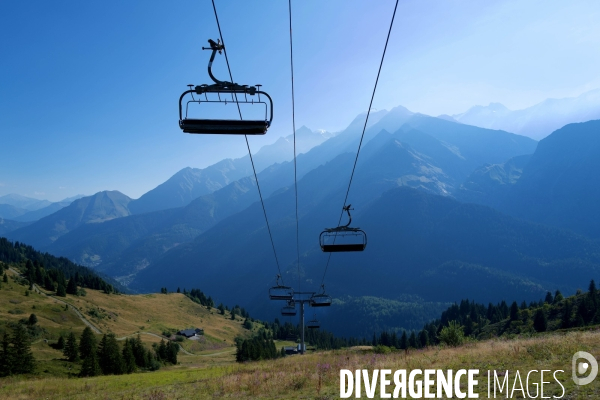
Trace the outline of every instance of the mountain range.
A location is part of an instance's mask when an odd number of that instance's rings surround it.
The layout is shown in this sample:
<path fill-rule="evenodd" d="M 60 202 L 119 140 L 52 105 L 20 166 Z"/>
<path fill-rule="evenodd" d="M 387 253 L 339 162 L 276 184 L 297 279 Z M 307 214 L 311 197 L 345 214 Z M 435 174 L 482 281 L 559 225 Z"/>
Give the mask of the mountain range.
<path fill-rule="evenodd" d="M 364 310 L 363 320 L 377 321 L 377 330 L 418 326 L 455 300 L 466 296 L 482 302 L 519 298 L 536 301 L 549 290 L 572 291 L 598 273 L 600 254 L 596 228 L 600 219 L 594 207 L 599 197 L 589 173 L 598 169 L 600 121 L 566 125 L 539 142 L 521 135 L 459 123 L 451 118 L 434 118 L 399 107 L 371 114 L 348 200 L 354 208 L 353 221 L 366 231 L 370 240 L 365 253 L 333 254 L 330 263 L 316 241 L 322 229 L 337 225 L 365 118 L 360 114 L 345 130 L 333 136 L 300 128 L 297 137 L 311 141 L 297 157 L 300 260 L 295 251 L 295 215 L 294 164 L 280 153 L 292 151 L 289 136 L 257 152 L 255 161 L 279 266 L 275 259 L 248 159 L 226 160 L 204 169 L 184 169 L 136 201 L 118 192 L 102 192 L 78 200 L 56 212 L 24 227 L 4 219 L 4 235 L 94 268 L 139 292 L 155 291 L 160 287 L 201 287 L 215 294 L 215 298 L 228 304 L 243 303 L 259 318 L 271 318 L 279 305 L 269 302 L 266 291 L 280 270 L 286 282 L 315 292 L 323 281 L 339 307 L 319 312 L 326 315 L 324 327 L 337 333 L 363 335 L 346 323 L 353 310 Z M 393 318 L 370 315 L 378 306 L 402 308 Z"/>
<path fill-rule="evenodd" d="M 476 106 L 461 114 L 457 114 L 450 117 L 459 122 L 490 129 L 499 129 L 523 135 L 539 140 L 547 136 L 554 131 L 570 123 L 583 122 L 600 119 L 600 88 L 583 93 L 579 97 L 556 99 L 547 99 L 540 103 L 521 110 L 510 110 L 500 103 L 491 103 L 487 106 Z"/>

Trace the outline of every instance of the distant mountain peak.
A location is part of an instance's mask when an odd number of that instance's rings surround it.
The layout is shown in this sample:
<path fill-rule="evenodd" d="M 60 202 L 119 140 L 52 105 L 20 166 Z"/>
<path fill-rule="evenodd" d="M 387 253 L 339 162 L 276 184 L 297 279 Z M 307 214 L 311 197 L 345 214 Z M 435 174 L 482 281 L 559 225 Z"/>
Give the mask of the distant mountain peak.
<path fill-rule="evenodd" d="M 561 99 L 549 98 L 528 108 L 513 111 L 501 104 L 493 102 L 486 106 L 475 106 L 461 114 L 456 114 L 451 117 L 462 123 L 490 129 L 497 129 L 519 134 L 539 140 L 568 124 L 600 119 L 600 89 L 594 89 L 581 94 L 577 97 L 559 98 Z"/>

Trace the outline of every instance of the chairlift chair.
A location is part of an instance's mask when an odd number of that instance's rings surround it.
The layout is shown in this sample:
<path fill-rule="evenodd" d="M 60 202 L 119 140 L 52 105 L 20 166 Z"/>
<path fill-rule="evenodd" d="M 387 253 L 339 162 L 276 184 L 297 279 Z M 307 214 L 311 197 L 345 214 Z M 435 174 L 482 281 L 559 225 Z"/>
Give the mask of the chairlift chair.
<path fill-rule="evenodd" d="M 310 299 L 310 306 L 313 307 L 320 307 L 331 306 L 332 300 L 330 296 L 325 293 L 325 289 L 323 284 L 322 287 L 322 293 L 312 295 Z"/>
<path fill-rule="evenodd" d="M 210 47 L 202 50 L 213 50 L 208 65 L 208 73 L 214 84 L 209 85 L 205 84 L 196 86 L 188 85 L 190 89 L 186 91 L 180 96 L 179 105 L 179 125 L 183 132 L 195 134 L 225 134 L 248 135 L 260 135 L 265 134 L 271 124 L 273 117 L 273 105 L 271 97 L 265 92 L 260 90 L 261 85 L 249 86 L 226 81 L 220 81 L 212 74 L 212 65 L 217 51 L 221 54 L 225 47 L 219 40 L 215 42 L 209 39 Z M 197 119 L 188 117 L 188 110 L 190 103 L 206 104 L 215 103 L 229 103 L 235 103 L 257 105 L 263 105 L 265 110 L 264 119 L 252 120 L 210 119 L 211 118 Z"/>
<path fill-rule="evenodd" d="M 323 252 L 343 252 L 364 251 L 367 244 L 367 236 L 365 232 L 359 228 L 350 227 L 352 220 L 350 212 L 351 208 L 351 204 L 342 208 L 347 212 L 349 219 L 348 224 L 332 228 L 327 228 L 321 233 L 319 238 L 320 246 Z"/>
<path fill-rule="evenodd" d="M 277 274 L 277 285 L 269 289 L 269 296 L 271 300 L 287 300 L 285 301 L 293 300 L 293 296 L 294 292 L 292 288 L 287 286 L 281 285 L 279 281 L 280 281 L 281 276 Z"/>
<path fill-rule="evenodd" d="M 282 316 L 296 316 L 297 312 L 296 310 L 295 303 L 292 301 L 288 301 L 288 303 L 286 306 L 282 307 L 281 312 Z"/>
<path fill-rule="evenodd" d="M 318 320 L 316 319 L 316 315 L 314 315 L 314 318 L 307 323 L 307 328 L 312 329 L 318 329 L 320 328 L 320 324 Z"/>

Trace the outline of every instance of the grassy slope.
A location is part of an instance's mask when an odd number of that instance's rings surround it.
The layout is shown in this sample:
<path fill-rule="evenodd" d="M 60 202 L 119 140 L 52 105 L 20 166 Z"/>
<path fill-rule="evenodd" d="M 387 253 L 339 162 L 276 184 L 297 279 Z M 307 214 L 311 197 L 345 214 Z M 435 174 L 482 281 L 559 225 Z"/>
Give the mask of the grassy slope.
<path fill-rule="evenodd" d="M 243 319 L 230 320 L 230 314 L 220 315 L 216 309 L 210 310 L 190 300 L 182 294 L 116 295 L 108 295 L 98 291 L 86 289 L 88 295 L 81 297 L 68 295 L 60 299 L 76 307 L 90 321 L 104 333 L 113 332 L 118 338 L 122 338 L 144 332 L 160 335 L 165 330 L 176 330 L 192 327 L 199 327 L 205 329 L 205 337 L 198 341 L 186 340 L 180 344 L 194 356 L 180 352 L 178 358 L 182 365 L 195 366 L 229 363 L 233 362 L 235 353 L 234 340 L 235 336 L 247 336 L 251 333 L 242 327 Z M 66 336 L 72 331 L 79 338 L 85 326 L 72 309 L 65 310 L 65 305 L 46 295 L 33 292 L 26 296 L 27 287 L 18 283 L 13 272 L 8 271 L 9 283 L 2 283 L 0 291 L 0 333 L 6 329 L 7 322 L 16 322 L 34 313 L 38 318 L 38 325 L 45 330 L 33 343 L 32 350 L 38 364 L 36 371 L 38 376 L 45 377 L 79 372 L 80 365 L 64 362 L 62 352 L 52 348 L 42 339 L 48 339 L 51 344 L 61 335 Z M 148 345 L 161 341 L 158 337 L 142 333 L 141 338 Z M 90 310 L 96 310 L 94 317 L 89 315 Z M 256 331 L 261 325 L 254 323 Z"/>
<path fill-rule="evenodd" d="M 436 347 L 408 353 L 398 352 L 385 355 L 374 355 L 368 347 L 308 354 L 270 361 L 233 365 L 229 364 L 191 368 L 183 366 L 151 373 L 79 379 L 60 379 L 56 378 L 33 380 L 18 378 L 7 379 L 0 391 L 0 398 L 68 398 L 81 399 L 104 398 L 155 399 L 235 397 L 292 399 L 309 398 L 331 399 L 339 398 L 339 369 L 346 368 L 351 370 L 362 369 L 443 369 L 476 368 L 480 370 L 478 391 L 481 398 L 487 398 L 487 370 L 510 371 L 510 378 L 518 368 L 523 377 L 531 369 L 565 370 L 557 376 L 565 387 L 568 399 L 597 398 L 600 394 L 600 378 L 587 386 L 575 387 L 571 379 L 571 357 L 576 351 L 583 350 L 600 357 L 600 333 L 595 331 L 535 336 L 531 338 L 510 340 L 492 340 L 470 343 L 458 348 L 442 348 Z M 561 395 L 561 388 L 552 380 L 551 385 L 545 385 L 544 396 Z"/>

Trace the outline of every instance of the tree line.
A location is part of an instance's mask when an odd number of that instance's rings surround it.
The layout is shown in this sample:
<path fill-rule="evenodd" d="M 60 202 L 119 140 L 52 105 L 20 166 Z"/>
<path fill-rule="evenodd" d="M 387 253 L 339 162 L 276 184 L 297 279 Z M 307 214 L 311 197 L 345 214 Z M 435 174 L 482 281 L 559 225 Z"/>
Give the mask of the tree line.
<path fill-rule="evenodd" d="M 58 349 L 62 349 L 65 356 L 70 362 L 81 362 L 80 376 L 115 375 L 128 374 L 140 371 L 151 371 L 158 370 L 162 364 L 177 364 L 177 355 L 180 347 L 174 342 L 161 340 L 160 344 L 153 344 L 152 350 L 145 348 L 139 334 L 134 338 L 125 338 L 122 348 L 118 343 L 114 333 L 104 334 L 99 342 L 90 328 L 86 326 L 77 344 L 77 339 L 72 331 L 66 340 L 61 336 L 55 346 Z"/>
<path fill-rule="evenodd" d="M 382 332 L 378 335 L 373 334 L 372 345 L 392 347 L 399 349 L 421 348 L 442 343 L 453 345 L 461 344 L 465 337 L 476 339 L 485 339 L 506 334 L 534 333 L 584 327 L 600 323 L 600 293 L 596 287 L 595 281 L 591 280 L 587 292 L 579 291 L 573 296 L 565 298 L 558 289 L 554 294 L 548 291 L 544 299 L 528 303 L 524 301 L 519 304 L 514 300 L 510 306 L 504 300 L 496 304 L 480 304 L 465 299 L 452 305 L 442 313 L 440 318 L 425 324 L 421 331 L 403 331 L 401 335 L 394 332 Z"/>
<path fill-rule="evenodd" d="M 107 293 L 117 292 L 114 286 L 88 268 L 78 265 L 63 257 L 57 257 L 37 251 L 31 246 L 16 242 L 14 244 L 5 238 L 0 238 L 0 262 L 17 265 L 30 285 L 37 284 L 49 291 L 55 292 L 59 296 L 64 296 L 68 293 L 77 295 L 77 286 L 90 289 L 101 290 Z"/>

